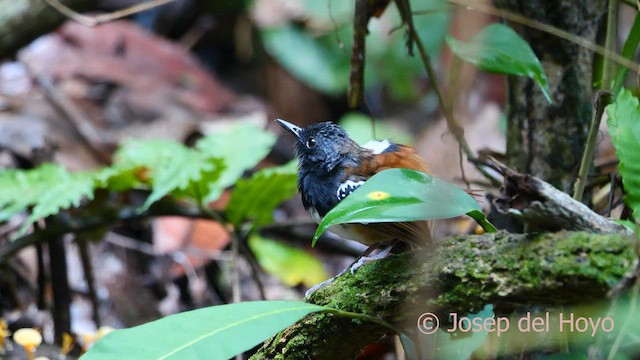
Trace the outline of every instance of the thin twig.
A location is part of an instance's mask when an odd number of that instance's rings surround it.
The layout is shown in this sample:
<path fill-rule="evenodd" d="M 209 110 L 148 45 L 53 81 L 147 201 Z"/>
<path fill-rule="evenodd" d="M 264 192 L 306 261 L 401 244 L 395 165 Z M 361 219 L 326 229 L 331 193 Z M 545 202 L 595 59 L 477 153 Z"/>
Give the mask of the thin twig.
<path fill-rule="evenodd" d="M 611 97 L 607 91 L 610 87 L 614 75 L 615 67 L 610 58 L 604 55 L 603 60 L 603 72 L 600 86 L 601 90 L 596 95 L 596 99 L 594 105 L 593 115 L 591 121 L 587 140 L 581 161 L 577 179 L 575 184 L 573 198 L 578 201 L 582 201 L 589 173 L 591 169 L 595 152 L 597 136 L 605 107 L 611 102 Z M 615 42 L 617 33 L 618 17 L 618 0 L 610 0 L 608 7 L 605 46 L 606 52 L 615 53 Z"/>
<path fill-rule="evenodd" d="M 363 103 L 364 93 L 364 78 L 365 58 L 366 42 L 367 26 L 369 18 L 368 13 L 368 6 L 369 0 L 355 0 L 353 32 L 353 40 L 350 64 L 351 67 L 350 72 L 349 86 L 347 91 L 348 95 L 348 106 L 353 109 L 358 107 Z"/>
<path fill-rule="evenodd" d="M 242 233 L 236 228 L 234 230 L 241 241 L 239 243 L 239 251 L 245 258 L 250 267 L 251 275 L 258 289 L 260 296 L 261 300 L 267 300 L 264 285 L 259 275 L 264 272 L 263 271 L 257 259 L 254 254 L 250 248 L 247 244 L 247 239 L 249 234 L 253 232 L 253 229 L 247 232 Z"/>
<path fill-rule="evenodd" d="M 439 105 L 442 110 L 450 132 L 451 132 L 468 159 L 475 159 L 475 156 L 464 136 L 464 131 L 457 122 L 454 116 L 452 109 L 447 105 L 442 92 L 438 84 L 438 79 L 429 56 L 422 42 L 413 22 L 410 6 L 408 0 L 396 0 L 396 4 L 403 20 L 406 24 L 408 28 L 410 36 L 419 51 L 420 56 L 428 76 L 438 99 Z M 499 186 L 500 182 L 489 174 L 480 166 L 474 163 L 478 171 L 483 175 L 495 186 Z"/>
<path fill-rule="evenodd" d="M 239 246 L 240 239 L 235 231 L 229 229 L 229 224 L 221 214 L 213 211 L 202 204 L 201 203 L 200 208 L 203 213 L 208 215 L 213 219 L 225 227 L 231 238 L 231 251 L 232 255 L 231 260 L 231 275 L 232 297 L 232 302 L 237 303 L 241 301 L 240 282 L 238 263 L 239 255 Z"/>
<path fill-rule="evenodd" d="M 162 199 L 151 205 L 148 210 L 140 212 L 140 205 L 99 204 L 96 208 L 101 210 L 82 218 L 68 216 L 66 212 L 62 212 L 55 216 L 47 226 L 40 231 L 34 232 L 11 241 L 0 244 L 0 263 L 6 262 L 14 254 L 28 246 L 44 242 L 48 238 L 74 232 L 75 233 L 100 227 L 126 220 L 142 219 L 159 216 L 180 216 L 190 218 L 200 218 L 212 220 L 211 213 L 203 213 L 196 207 L 168 199 Z"/>
<path fill-rule="evenodd" d="M 86 26 L 93 27 L 103 23 L 109 22 L 151 9 L 174 1 L 176 0 L 152 0 L 109 13 L 95 16 L 89 16 L 83 15 L 69 8 L 58 0 L 44 0 L 45 2 L 56 10 L 70 19 Z"/>
<path fill-rule="evenodd" d="M 573 198 L 578 201 L 582 201 L 583 196 L 586 185 L 596 149 L 597 137 L 599 131 L 600 123 L 606 107 L 611 101 L 610 93 L 605 91 L 600 91 L 596 94 L 596 98 L 594 105 L 593 115 L 591 121 L 586 146 L 581 161 L 577 180 L 576 181 L 574 189 Z"/>
<path fill-rule="evenodd" d="M 168 256 L 172 258 L 174 257 L 175 253 L 179 252 L 199 259 L 219 261 L 231 261 L 231 255 L 224 251 L 203 251 L 203 249 L 192 247 L 186 247 L 178 250 L 165 253 L 157 251 L 152 244 L 144 243 L 116 233 L 111 232 L 109 237 L 105 237 L 104 241 L 113 245 L 132 250 L 154 257 Z"/>
<path fill-rule="evenodd" d="M 102 325 L 99 309 L 99 302 L 95 284 L 95 279 L 93 273 L 93 268 L 91 262 L 91 258 L 89 244 L 89 239 L 77 236 L 76 237 L 76 244 L 77 244 L 82 266 L 83 271 L 92 309 L 92 316 L 96 329 L 99 329 Z"/>
<path fill-rule="evenodd" d="M 618 22 L 618 11 L 619 5 L 618 0 L 609 0 L 608 9 L 606 30 L 605 39 L 605 50 L 611 53 L 616 53 L 616 45 Z M 611 62 L 611 58 L 604 56 L 603 59 L 603 70 L 600 88 L 602 90 L 607 90 L 611 88 L 611 83 L 614 77 L 616 66 Z"/>

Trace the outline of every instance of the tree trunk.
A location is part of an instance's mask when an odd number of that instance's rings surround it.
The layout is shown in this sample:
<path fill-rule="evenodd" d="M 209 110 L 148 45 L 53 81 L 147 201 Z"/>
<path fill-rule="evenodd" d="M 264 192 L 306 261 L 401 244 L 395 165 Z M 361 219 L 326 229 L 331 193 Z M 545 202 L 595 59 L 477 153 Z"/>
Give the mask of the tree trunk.
<path fill-rule="evenodd" d="M 15 52 L 29 43 L 36 38 L 54 29 L 64 21 L 66 17 L 46 3 L 44 0 L 0 0 L 0 59 L 5 59 L 15 54 Z M 83 11 L 95 6 L 98 0 L 60 0 L 63 4 L 78 11 Z"/>
<path fill-rule="evenodd" d="M 508 78 L 507 105 L 507 149 L 508 165 L 522 172 L 534 175 L 550 183 L 562 191 L 569 192 L 576 177 L 587 137 L 592 111 L 592 66 L 594 54 L 589 50 L 552 35 L 515 23 L 510 25 L 529 43 L 540 60 L 548 77 L 553 103 L 548 103 L 538 86 L 530 78 L 513 76 Z M 603 0 L 494 0 L 496 6 L 542 23 L 549 24 L 593 42 L 600 22 L 604 17 L 607 2 Z"/>

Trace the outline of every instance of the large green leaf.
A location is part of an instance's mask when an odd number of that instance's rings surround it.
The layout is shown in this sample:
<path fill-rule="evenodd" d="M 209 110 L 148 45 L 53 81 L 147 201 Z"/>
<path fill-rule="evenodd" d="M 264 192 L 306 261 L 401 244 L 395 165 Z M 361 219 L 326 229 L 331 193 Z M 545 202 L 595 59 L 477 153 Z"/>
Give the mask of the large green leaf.
<path fill-rule="evenodd" d="M 625 198 L 625 202 L 633 210 L 633 217 L 637 222 L 640 218 L 640 109 L 638 99 L 632 95 L 630 91 L 623 88 L 615 102 L 607 106 L 606 110 L 608 117 L 607 123 L 614 147 L 617 155 L 620 161 L 618 169 L 622 177 L 624 188 L 626 193 Z"/>
<path fill-rule="evenodd" d="M 243 174 L 247 170 L 251 169 L 261 160 L 267 156 L 276 140 L 275 136 L 256 125 L 250 122 L 239 122 L 222 130 L 208 135 L 197 142 L 196 148 L 203 154 L 209 157 L 222 159 L 225 167 L 217 181 L 209 181 L 209 186 L 205 200 L 210 201 L 216 200 L 224 189 L 234 184 Z"/>
<path fill-rule="evenodd" d="M 251 348 L 310 313 L 325 310 L 323 307 L 306 303 L 282 301 L 258 301 L 216 306 L 190 311 L 174 315 L 139 326 L 110 333 L 96 343 L 81 359 L 85 360 L 109 359 L 158 359 L 192 360 L 190 359 L 226 360 Z"/>
<path fill-rule="evenodd" d="M 406 169 L 389 169 L 376 174 L 343 200 L 325 215 L 314 236 L 313 245 L 322 233 L 332 226 L 343 223 L 362 223 L 411 221 L 447 218 L 468 214 L 478 221 L 489 232 L 497 231 L 486 219 L 477 202 L 462 189 L 448 182 L 417 171 Z"/>
<path fill-rule="evenodd" d="M 53 164 L 44 164 L 32 170 L 7 170 L 0 172 L 0 221 L 4 221 L 16 214 L 25 210 L 29 207 L 33 207 L 31 213 L 18 234 L 21 234 L 35 221 L 57 213 L 72 206 L 77 207 L 83 199 L 92 199 L 95 186 L 94 173 L 90 172 L 80 172 L 70 173 L 60 166 Z"/>
<path fill-rule="evenodd" d="M 451 50 L 459 57 L 485 71 L 510 75 L 518 75 L 530 77 L 539 85 L 548 101 L 552 102 L 547 82 L 547 77 L 538 59 L 528 43 L 509 27 L 505 25 L 496 23 L 486 27 L 467 42 L 460 41 L 450 36 L 446 36 L 446 41 Z"/>
<path fill-rule="evenodd" d="M 238 181 L 231 194 L 231 196 L 226 208 L 227 219 L 233 224 L 237 226 L 242 222 L 246 220 L 251 220 L 257 225 L 265 225 L 273 222 L 273 212 L 279 204 L 293 196 L 297 192 L 296 185 L 297 171 L 296 162 L 292 161 L 286 165 L 264 169 L 257 172 L 249 179 L 242 179 Z"/>
<path fill-rule="evenodd" d="M 287 286 L 295 286 L 303 284 L 309 288 L 329 278 L 321 261 L 317 258 L 307 252 L 287 244 L 277 241 L 261 237 L 256 235 L 249 238 L 248 244 L 260 264 L 267 272 L 281 280 Z"/>

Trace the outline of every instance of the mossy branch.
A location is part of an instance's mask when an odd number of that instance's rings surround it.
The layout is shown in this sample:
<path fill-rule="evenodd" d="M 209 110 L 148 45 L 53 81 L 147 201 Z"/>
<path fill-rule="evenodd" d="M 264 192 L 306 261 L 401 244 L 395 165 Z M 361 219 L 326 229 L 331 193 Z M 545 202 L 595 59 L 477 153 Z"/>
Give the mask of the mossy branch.
<path fill-rule="evenodd" d="M 438 314 L 442 327 L 450 311 L 462 314 L 479 311 L 487 304 L 494 304 L 555 306 L 600 300 L 607 295 L 632 267 L 635 256 L 632 238 L 618 234 L 595 234 L 579 232 L 562 232 L 551 234 L 528 235 L 500 233 L 454 237 L 446 240 L 437 248 L 406 253 L 389 257 L 363 266 L 354 274 L 347 272 L 329 285 L 313 293 L 307 301 L 313 303 L 379 318 L 400 328 L 414 329 L 420 313 L 431 312 Z M 307 317 L 266 342 L 251 359 L 354 359 L 362 347 L 388 333 L 389 329 L 377 324 L 319 313 Z"/>

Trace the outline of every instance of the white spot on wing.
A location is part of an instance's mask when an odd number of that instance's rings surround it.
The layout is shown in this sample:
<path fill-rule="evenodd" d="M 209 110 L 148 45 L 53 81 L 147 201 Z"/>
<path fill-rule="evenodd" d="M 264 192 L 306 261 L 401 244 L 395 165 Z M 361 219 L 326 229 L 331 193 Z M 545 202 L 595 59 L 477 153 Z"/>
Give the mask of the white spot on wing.
<path fill-rule="evenodd" d="M 391 146 L 391 142 L 387 139 L 383 140 L 371 140 L 362 146 L 363 147 L 372 150 L 374 154 L 379 154 L 383 152 L 388 148 Z"/>
<path fill-rule="evenodd" d="M 365 182 L 363 181 L 357 181 L 347 180 L 338 187 L 336 194 L 338 200 L 342 200 L 343 199 L 357 188 Z"/>

